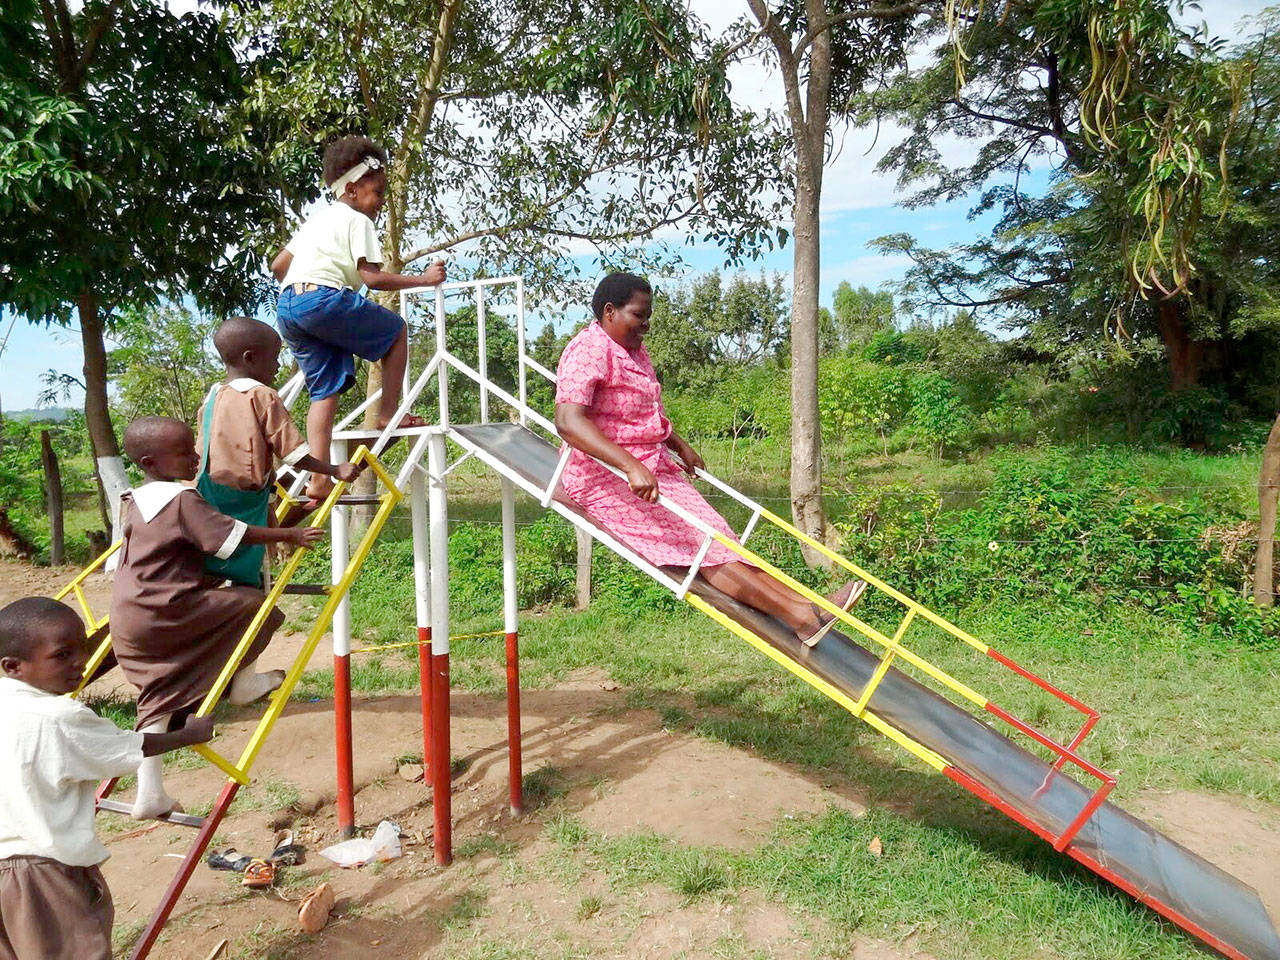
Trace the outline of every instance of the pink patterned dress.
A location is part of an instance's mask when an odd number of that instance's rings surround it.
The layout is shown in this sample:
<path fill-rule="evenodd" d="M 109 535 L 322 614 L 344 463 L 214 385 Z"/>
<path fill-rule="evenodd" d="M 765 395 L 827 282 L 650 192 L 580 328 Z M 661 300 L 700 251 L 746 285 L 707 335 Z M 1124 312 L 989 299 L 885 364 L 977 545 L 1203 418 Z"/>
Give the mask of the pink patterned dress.
<path fill-rule="evenodd" d="M 696 490 L 664 446 L 672 427 L 662 408 L 661 387 L 644 346 L 630 351 L 612 339 L 595 321 L 570 340 L 563 353 L 557 369 L 556 401 L 587 406 L 589 417 L 606 436 L 632 454 L 656 476 L 662 494 L 723 533 L 734 536 L 730 526 Z M 581 451 L 574 449 L 562 475 L 562 488 L 593 520 L 654 565 L 692 566 L 705 535 L 661 506 L 639 499 L 624 480 Z M 714 542 L 701 565 L 713 566 L 741 560 L 736 553 Z"/>

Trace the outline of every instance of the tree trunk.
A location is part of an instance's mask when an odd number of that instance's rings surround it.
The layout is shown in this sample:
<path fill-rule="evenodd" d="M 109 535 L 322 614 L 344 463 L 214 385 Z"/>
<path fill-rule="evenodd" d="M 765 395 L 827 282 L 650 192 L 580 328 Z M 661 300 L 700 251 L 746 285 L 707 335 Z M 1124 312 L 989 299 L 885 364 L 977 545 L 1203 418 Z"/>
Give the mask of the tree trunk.
<path fill-rule="evenodd" d="M 581 529 L 575 527 L 577 545 L 575 595 L 575 609 L 580 611 L 586 609 L 590 605 L 591 593 L 591 586 L 593 539 L 590 535 Z"/>
<path fill-rule="evenodd" d="M 50 541 L 49 558 L 52 565 L 62 565 L 64 558 L 64 514 L 63 491 L 58 461 L 52 445 L 50 431 L 42 429 L 40 438 L 41 448 L 41 457 L 45 481 L 46 504 L 50 523 Z"/>
<path fill-rule="evenodd" d="M 821 542 L 825 537 L 825 523 L 821 495 L 821 437 L 818 400 L 818 344 L 819 222 L 821 167 L 799 159 L 797 163 L 796 192 L 794 207 L 794 261 L 791 342 L 791 444 L 790 493 L 794 522 L 801 531 Z M 811 567 L 822 562 L 820 554 L 805 546 L 803 553 Z"/>
<path fill-rule="evenodd" d="M 1171 389 L 1175 392 L 1199 386 L 1201 368 L 1204 357 L 1204 343 L 1189 336 L 1183 317 L 1180 300 L 1162 300 L 1157 306 L 1157 324 L 1161 338 L 1165 346 L 1169 368 Z"/>
<path fill-rule="evenodd" d="M 1277 496 L 1280 491 L 1280 416 L 1276 417 L 1264 447 L 1258 485 L 1259 509 L 1259 525 L 1258 542 L 1254 565 L 1253 596 L 1256 604 L 1260 606 L 1271 606 L 1274 599 L 1274 585 L 1273 554 L 1277 515 Z"/>
<path fill-rule="evenodd" d="M 107 390 L 107 361 L 102 320 L 99 314 L 96 296 L 91 290 L 85 290 L 79 295 L 78 304 L 84 358 L 85 406 L 86 424 L 91 440 L 101 487 L 107 499 L 114 540 L 120 537 L 120 497 L 130 486 L 116 439 L 109 409 Z"/>

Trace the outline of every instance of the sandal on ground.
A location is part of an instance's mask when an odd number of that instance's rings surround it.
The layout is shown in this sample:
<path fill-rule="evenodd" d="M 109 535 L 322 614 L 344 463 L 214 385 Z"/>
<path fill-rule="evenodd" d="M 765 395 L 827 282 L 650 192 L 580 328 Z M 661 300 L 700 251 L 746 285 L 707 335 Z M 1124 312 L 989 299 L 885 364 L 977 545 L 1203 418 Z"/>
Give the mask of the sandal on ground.
<path fill-rule="evenodd" d="M 300 928 L 307 933 L 315 933 L 320 931 L 326 924 L 335 901 L 334 892 L 328 883 L 322 883 L 302 900 L 299 910 L 298 919 Z"/>
<path fill-rule="evenodd" d="M 271 886 L 276 876 L 276 868 L 274 864 L 265 860 L 254 858 L 244 870 L 244 876 L 241 882 L 243 886 L 253 888 L 263 888 Z"/>
<path fill-rule="evenodd" d="M 280 830 L 275 834 L 274 841 L 275 845 L 272 852 L 268 858 L 269 862 L 278 866 L 290 866 L 302 864 L 305 858 L 305 852 L 304 848 L 293 842 L 293 833 L 288 830 Z"/>
<path fill-rule="evenodd" d="M 827 599 L 842 610 L 847 611 L 857 603 L 867 588 L 867 582 L 855 579 L 847 584 Z M 822 625 L 812 634 L 801 640 L 806 647 L 813 648 L 834 627 L 839 619 L 815 604 L 811 604 L 812 608 Z"/>
<path fill-rule="evenodd" d="M 242 872 L 253 862 L 253 858 L 242 854 L 231 847 L 223 851 L 210 853 L 206 859 L 207 865 L 216 870 L 227 870 L 235 872 Z"/>

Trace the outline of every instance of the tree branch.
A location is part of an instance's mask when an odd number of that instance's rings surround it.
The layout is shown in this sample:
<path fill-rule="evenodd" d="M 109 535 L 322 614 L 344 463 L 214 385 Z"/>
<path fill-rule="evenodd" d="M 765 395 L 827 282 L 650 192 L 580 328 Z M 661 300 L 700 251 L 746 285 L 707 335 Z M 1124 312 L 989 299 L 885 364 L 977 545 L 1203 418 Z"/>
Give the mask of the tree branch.
<path fill-rule="evenodd" d="M 829 31 L 835 26 L 858 19 L 876 19 L 881 20 L 904 19 L 918 14 L 924 11 L 924 5 L 919 2 L 909 2 L 890 7 L 877 7 L 860 10 L 845 11 L 830 17 L 824 17 L 818 25 L 810 28 L 793 49 L 793 56 L 798 60 L 809 45 L 819 36 Z"/>

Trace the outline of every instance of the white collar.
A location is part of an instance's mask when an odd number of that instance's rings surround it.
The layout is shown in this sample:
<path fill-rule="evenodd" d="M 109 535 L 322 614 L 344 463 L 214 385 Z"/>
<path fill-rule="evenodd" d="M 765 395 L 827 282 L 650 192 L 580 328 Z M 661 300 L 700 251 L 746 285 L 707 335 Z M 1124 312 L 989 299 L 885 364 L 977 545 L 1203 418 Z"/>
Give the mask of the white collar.
<path fill-rule="evenodd" d="M 58 696 L 12 677 L 0 677 L 0 694 L 37 696 L 54 697 Z"/>
<path fill-rule="evenodd" d="M 145 522 L 149 522 L 175 498 L 184 491 L 193 488 L 178 482 L 152 481 L 130 491 L 133 500 Z"/>
<path fill-rule="evenodd" d="M 245 393 L 258 386 L 262 386 L 261 382 L 251 378 L 243 377 L 227 382 L 225 385 L 242 393 Z"/>

